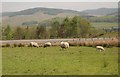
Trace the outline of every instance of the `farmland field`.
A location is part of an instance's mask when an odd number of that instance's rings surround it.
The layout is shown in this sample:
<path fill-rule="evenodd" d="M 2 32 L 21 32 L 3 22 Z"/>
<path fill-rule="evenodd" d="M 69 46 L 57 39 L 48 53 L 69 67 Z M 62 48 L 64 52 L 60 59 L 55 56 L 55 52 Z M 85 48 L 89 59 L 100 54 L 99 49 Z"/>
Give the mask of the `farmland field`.
<path fill-rule="evenodd" d="M 114 75 L 118 74 L 118 48 L 116 47 L 109 48 L 105 48 L 105 52 L 103 52 L 95 51 L 97 50 L 93 47 L 87 47 L 73 46 L 67 49 L 63 50 L 59 47 L 58 46 L 54 47 L 46 48 L 39 47 L 41 48 L 33 48 L 29 47 L 17 48 L 2 48 L 2 52 L 3 66 L 2 71 L 3 75 Z"/>

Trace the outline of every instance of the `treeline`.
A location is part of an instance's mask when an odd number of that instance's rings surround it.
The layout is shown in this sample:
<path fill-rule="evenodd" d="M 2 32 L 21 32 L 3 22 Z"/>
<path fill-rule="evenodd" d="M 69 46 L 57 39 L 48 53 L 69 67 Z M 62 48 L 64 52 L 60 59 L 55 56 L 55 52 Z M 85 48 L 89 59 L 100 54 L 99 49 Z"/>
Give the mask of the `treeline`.
<path fill-rule="evenodd" d="M 53 22 L 47 23 L 46 21 L 47 25 L 45 24 L 40 24 L 37 26 L 15 26 L 17 27 L 13 29 L 13 28 L 9 25 L 8 24 L 6 28 L 2 30 L 2 37 L 3 35 L 2 39 L 6 40 L 17 39 L 42 39 L 57 38 L 74 38 L 85 37 L 89 37 L 89 36 L 92 32 L 93 34 L 94 28 L 91 27 L 90 22 L 85 19 L 82 18 L 78 16 L 74 16 L 76 17 L 70 18 L 66 17 L 62 22 L 57 21 L 59 20 L 54 20 Z"/>

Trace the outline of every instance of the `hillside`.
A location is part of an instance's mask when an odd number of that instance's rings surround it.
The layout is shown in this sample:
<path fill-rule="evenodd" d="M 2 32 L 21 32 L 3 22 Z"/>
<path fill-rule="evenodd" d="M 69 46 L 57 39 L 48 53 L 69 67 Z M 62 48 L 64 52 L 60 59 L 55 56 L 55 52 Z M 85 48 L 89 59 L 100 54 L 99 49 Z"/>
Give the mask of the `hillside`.
<path fill-rule="evenodd" d="M 4 12 L 2 15 L 3 25 L 8 25 L 6 24 L 15 25 L 20 25 L 25 22 L 33 21 L 40 22 L 44 20 L 49 19 L 56 17 L 66 17 L 67 16 L 72 17 L 78 15 L 76 16 L 80 15 L 82 16 L 86 15 L 83 13 L 77 12 L 79 11 L 69 10 L 58 9 L 48 8 L 30 8 L 32 9 L 28 9 L 16 12 Z"/>
<path fill-rule="evenodd" d="M 47 8 L 42 8 L 38 7 L 40 8 L 33 8 L 20 11 L 16 12 L 6 12 L 1 15 L 4 16 L 9 16 L 9 17 L 21 15 L 30 15 L 34 14 L 38 12 L 43 12 L 44 14 L 51 15 L 56 15 L 62 13 L 70 13 L 79 14 L 77 15 L 82 14 L 80 12 L 72 10 L 65 10 L 61 9 Z"/>
<path fill-rule="evenodd" d="M 116 8 L 98 8 L 100 9 L 96 9 L 86 10 L 82 12 L 88 13 L 88 15 L 99 16 L 106 15 L 113 14 L 118 12 L 118 9 Z"/>
<path fill-rule="evenodd" d="M 102 8 L 91 10 L 86 10 L 81 12 L 79 11 L 72 10 L 58 9 L 50 8 L 36 7 L 38 8 L 34 8 L 26 9 L 21 11 L 13 12 L 6 12 L 2 13 L 2 23 L 3 21 L 2 25 L 5 26 L 9 24 L 11 26 L 20 26 L 25 23 L 25 24 L 27 23 L 29 25 L 35 25 L 41 22 L 41 21 L 48 20 L 52 18 L 54 18 L 58 17 L 63 18 L 67 16 L 69 17 L 78 16 L 87 17 L 87 18 L 91 20 L 89 21 L 99 20 L 97 21 L 101 20 L 101 18 L 91 17 L 97 15 L 98 15 L 102 16 L 100 15 L 104 16 L 102 15 L 108 15 L 106 16 L 111 19 L 115 19 L 116 18 L 111 18 L 115 16 L 109 17 L 107 16 L 111 16 L 111 14 L 114 15 L 116 15 L 117 12 L 115 11 L 118 9 L 112 8 Z"/>

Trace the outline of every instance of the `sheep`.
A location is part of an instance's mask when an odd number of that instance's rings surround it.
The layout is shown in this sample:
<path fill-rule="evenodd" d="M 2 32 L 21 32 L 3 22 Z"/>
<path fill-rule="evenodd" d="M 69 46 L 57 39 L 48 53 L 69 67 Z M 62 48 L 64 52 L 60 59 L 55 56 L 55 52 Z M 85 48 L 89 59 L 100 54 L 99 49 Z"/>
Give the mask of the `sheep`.
<path fill-rule="evenodd" d="M 101 46 L 96 46 L 96 50 L 102 51 L 101 50 L 105 51 L 105 49 Z"/>
<path fill-rule="evenodd" d="M 66 48 L 64 49 L 69 48 L 69 43 L 67 42 L 61 42 L 60 44 L 61 48 Z"/>
<path fill-rule="evenodd" d="M 30 42 L 30 46 L 35 47 L 37 47 L 38 49 L 39 45 L 35 42 Z"/>
<path fill-rule="evenodd" d="M 49 47 L 52 45 L 50 42 L 46 42 L 44 45 L 44 48 Z"/>

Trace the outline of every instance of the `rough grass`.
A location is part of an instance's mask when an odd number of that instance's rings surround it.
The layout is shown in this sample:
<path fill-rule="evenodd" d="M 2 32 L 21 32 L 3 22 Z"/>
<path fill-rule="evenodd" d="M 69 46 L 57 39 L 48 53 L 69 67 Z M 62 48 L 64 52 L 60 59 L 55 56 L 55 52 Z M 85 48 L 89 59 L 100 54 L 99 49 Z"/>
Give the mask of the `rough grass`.
<path fill-rule="evenodd" d="M 2 48 L 0 48 L 0 76 L 2 76 Z"/>
<path fill-rule="evenodd" d="M 85 47 L 75 46 L 71 47 L 68 49 L 63 50 L 59 47 L 58 46 L 54 47 L 46 48 L 39 47 L 41 48 L 32 48 L 28 47 L 16 48 L 3 48 L 2 51 L 3 67 L 2 69 L 3 75 L 24 75 L 62 75 L 113 75 L 118 74 L 118 49 L 117 47 L 109 48 L 104 48 L 106 49 L 105 52 L 102 52 L 96 51 L 96 49 L 92 47 Z"/>

